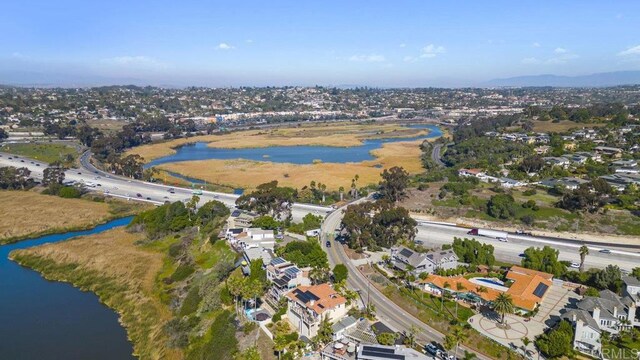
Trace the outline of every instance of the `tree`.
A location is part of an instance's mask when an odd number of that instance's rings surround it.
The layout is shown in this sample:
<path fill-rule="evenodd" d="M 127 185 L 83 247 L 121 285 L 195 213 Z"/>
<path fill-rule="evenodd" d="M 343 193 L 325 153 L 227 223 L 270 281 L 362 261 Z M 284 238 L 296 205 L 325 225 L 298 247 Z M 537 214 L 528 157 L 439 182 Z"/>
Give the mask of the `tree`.
<path fill-rule="evenodd" d="M 611 265 L 611 264 L 603 269 L 596 272 L 593 277 L 593 285 L 599 289 L 608 289 L 616 292 L 620 286 L 620 283 L 622 274 L 620 268 L 616 265 Z"/>
<path fill-rule="evenodd" d="M 445 337 L 445 347 L 449 350 L 455 347 L 455 356 L 457 359 L 457 353 L 459 346 L 460 342 L 462 342 L 466 340 L 468 336 L 462 327 L 456 326 L 450 331 L 449 331 Z"/>
<path fill-rule="evenodd" d="M 572 354 L 574 332 L 573 327 L 568 321 L 562 320 L 555 329 L 541 335 L 535 341 L 537 347 L 547 358 L 558 358 Z M 603 332 L 604 335 L 607 332 Z"/>
<path fill-rule="evenodd" d="M 200 197 L 196 195 L 193 195 L 191 199 L 187 202 L 186 207 L 189 211 L 189 220 L 191 220 L 191 216 L 196 213 L 195 212 L 197 208 L 197 206 L 200 200 Z"/>
<path fill-rule="evenodd" d="M 335 282 L 337 282 L 346 281 L 346 280 L 348 276 L 348 271 L 347 267 L 343 264 L 337 264 L 333 269 L 333 274 Z"/>
<path fill-rule="evenodd" d="M 636 267 L 632 269 L 632 271 L 631 275 L 640 280 L 640 267 Z"/>
<path fill-rule="evenodd" d="M 461 261 L 473 265 L 484 265 L 493 266 L 495 262 L 494 249 L 493 245 L 482 243 L 474 239 L 468 239 L 466 238 L 462 239 L 454 237 L 452 248 Z"/>
<path fill-rule="evenodd" d="M 50 166 L 44 169 L 43 174 L 42 184 L 45 186 L 57 185 L 61 185 L 65 179 L 65 175 L 64 168 L 58 163 L 52 163 Z"/>
<path fill-rule="evenodd" d="M 505 194 L 498 194 L 492 196 L 487 204 L 487 213 L 491 216 L 500 219 L 508 219 L 512 218 L 515 214 L 515 203 L 514 199 L 511 195 Z"/>
<path fill-rule="evenodd" d="M 321 344 L 323 345 L 329 343 L 332 339 L 333 331 L 331 322 L 327 316 L 323 316 L 319 326 L 317 334 L 314 340 L 317 344 Z"/>
<path fill-rule="evenodd" d="M 413 324 L 405 331 L 405 340 L 411 348 L 415 345 L 416 338 L 422 331 L 422 329 L 417 326 Z"/>
<path fill-rule="evenodd" d="M 528 347 L 532 340 L 525 336 L 520 340 L 523 342 L 524 348 L 523 350 L 525 358 L 527 355 Z"/>
<path fill-rule="evenodd" d="M 380 187 L 380 192 L 382 196 L 391 202 L 396 202 L 406 197 L 406 189 L 409 183 L 409 174 L 401 167 L 395 166 L 387 170 L 386 168 L 382 173 L 381 176 L 383 180 L 379 183 Z"/>
<path fill-rule="evenodd" d="M 505 315 L 510 314 L 514 312 L 514 306 L 512 297 L 508 294 L 504 293 L 500 293 L 493 301 L 493 308 L 497 313 L 501 315 L 501 323 L 504 324 Z"/>
<path fill-rule="evenodd" d="M 586 245 L 582 245 L 579 249 L 580 261 L 580 265 L 579 269 L 582 273 L 583 270 L 584 262 L 587 255 L 589 255 L 589 249 Z"/>
<path fill-rule="evenodd" d="M 284 187 L 278 187 L 278 181 L 271 182 L 262 184 L 257 186 L 256 190 L 250 193 L 240 196 L 236 201 L 236 205 L 241 209 L 255 212 L 261 215 L 269 215 L 279 219 L 286 217 L 290 214 L 291 207 L 294 201 L 296 193 L 295 189 Z"/>
<path fill-rule="evenodd" d="M 541 156 L 537 155 L 532 155 L 534 156 L 530 156 L 523 159 L 520 164 L 520 168 L 523 172 L 528 173 L 537 172 L 544 167 L 545 162 L 544 161 Z"/>
<path fill-rule="evenodd" d="M 524 257 L 522 260 L 522 266 L 531 269 L 550 273 L 557 277 L 563 275 L 566 271 L 566 266 L 558 260 L 559 251 L 549 246 L 544 246 L 542 249 L 533 247 L 527 248 L 524 252 Z"/>
<path fill-rule="evenodd" d="M 256 346 L 252 346 L 243 351 L 238 353 L 234 356 L 234 360 L 261 360 L 261 356 L 259 351 L 257 347 Z"/>
<path fill-rule="evenodd" d="M 257 217 L 257 218 L 253 220 L 252 225 L 254 227 L 262 228 L 263 229 L 274 230 L 278 229 L 280 226 L 280 222 L 279 222 L 272 217 L 270 216 L 265 215 L 263 216 Z"/>
<path fill-rule="evenodd" d="M 386 346 L 394 345 L 397 338 L 395 333 L 381 333 L 376 336 L 376 340 L 382 345 L 388 345 Z"/>
<path fill-rule="evenodd" d="M 237 306 L 238 300 L 242 293 L 242 289 L 244 286 L 244 279 L 238 276 L 231 275 L 233 276 L 228 277 L 226 281 L 226 287 L 229 292 L 234 298 L 235 311 L 238 312 L 238 308 Z"/>

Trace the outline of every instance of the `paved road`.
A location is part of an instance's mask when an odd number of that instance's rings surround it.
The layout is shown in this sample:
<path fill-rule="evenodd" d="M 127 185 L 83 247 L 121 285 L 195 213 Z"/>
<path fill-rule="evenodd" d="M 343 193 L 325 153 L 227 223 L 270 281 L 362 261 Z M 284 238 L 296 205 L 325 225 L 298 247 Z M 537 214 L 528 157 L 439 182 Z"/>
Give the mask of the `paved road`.
<path fill-rule="evenodd" d="M 325 220 L 322 227 L 322 246 L 328 254 L 329 261 L 332 267 L 339 263 L 347 265 L 349 273 L 347 284 L 350 288 L 355 289 L 360 292 L 363 299 L 368 299 L 376 308 L 376 316 L 392 327 L 399 331 L 408 330 L 413 324 L 423 331 L 417 336 L 419 343 L 427 343 L 432 341 L 436 341 L 442 343 L 445 336 L 429 326 L 411 315 L 390 300 L 373 286 L 369 282 L 359 271 L 347 257 L 342 246 L 336 245 L 326 248 L 326 242 L 340 225 L 345 207 L 330 213 Z M 490 359 L 477 353 L 478 359 Z M 460 347 L 468 351 L 473 351 L 464 347 Z"/>
<path fill-rule="evenodd" d="M 65 180 L 69 180 L 84 183 L 93 187 L 87 187 L 88 190 L 112 196 L 134 200 L 151 202 L 155 204 L 161 204 L 167 201 L 188 201 L 192 195 L 192 189 L 147 182 L 127 178 L 100 171 L 88 162 L 88 154 L 84 153 L 81 158 L 82 169 L 69 169 L 65 174 Z M 42 178 L 42 173 L 48 164 L 26 158 L 0 152 L 0 166 L 27 167 L 35 178 Z M 332 210 L 330 207 L 297 203 L 292 206 L 292 215 L 294 220 L 299 221 L 308 213 L 323 215 Z M 224 203 L 230 207 L 234 206 L 239 195 L 223 193 L 203 191 L 200 202 L 201 204 L 215 199 Z M 170 189 L 173 189 L 171 194 Z"/>
<path fill-rule="evenodd" d="M 434 162 L 440 166 L 445 167 L 446 165 L 441 159 L 441 151 L 444 145 L 445 144 L 435 144 L 432 150 L 432 152 L 431 157 Z"/>
<path fill-rule="evenodd" d="M 561 241 L 540 239 L 527 236 L 509 235 L 509 242 L 503 242 L 485 237 L 467 235 L 468 229 L 445 225 L 420 222 L 418 228 L 416 240 L 423 241 L 425 247 L 439 247 L 445 244 L 451 244 L 454 237 L 467 238 L 473 238 L 481 242 L 493 245 L 495 257 L 499 260 L 514 263 L 520 263 L 521 259 L 519 255 L 523 253 L 526 248 L 533 246 L 541 247 L 547 245 L 559 250 L 559 259 L 579 263 L 580 259 L 578 251 L 580 244 L 568 243 Z M 590 252 L 585 261 L 585 268 L 603 268 L 610 264 L 618 265 L 621 269 L 629 271 L 635 267 L 640 266 L 640 253 L 635 249 L 615 250 L 613 246 L 610 254 L 601 253 L 603 246 L 589 246 Z"/>

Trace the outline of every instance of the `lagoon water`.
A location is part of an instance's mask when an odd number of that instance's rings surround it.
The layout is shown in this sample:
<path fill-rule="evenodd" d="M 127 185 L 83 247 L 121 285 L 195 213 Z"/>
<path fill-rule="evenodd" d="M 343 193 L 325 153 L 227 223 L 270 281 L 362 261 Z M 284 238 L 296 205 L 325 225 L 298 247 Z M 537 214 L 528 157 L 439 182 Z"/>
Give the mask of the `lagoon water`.
<path fill-rule="evenodd" d="M 277 146 L 261 148 L 223 149 L 209 147 L 207 143 L 200 142 L 179 147 L 175 154 L 153 160 L 144 166 L 149 167 L 167 163 L 197 160 L 222 159 L 245 159 L 259 161 L 267 161 L 279 163 L 310 164 L 315 160 L 319 160 L 323 162 L 334 163 L 358 162 L 376 159 L 371 155 L 371 151 L 382 147 L 384 143 L 389 143 L 434 138 L 442 135 L 441 130 L 435 125 L 410 125 L 409 128 L 430 129 L 429 135 L 406 138 L 389 138 L 364 140 L 362 146 L 348 147 L 310 146 Z"/>
<path fill-rule="evenodd" d="M 30 360 L 79 359 L 105 360 L 110 359 L 136 359 L 132 355 L 133 348 L 120 324 L 116 313 L 99 302 L 98 298 L 95 294 L 81 291 L 66 283 L 49 281 L 33 270 L 27 269 L 8 259 L 9 252 L 16 249 L 22 249 L 47 243 L 62 241 L 74 237 L 99 233 L 116 227 L 128 225 L 132 218 L 128 217 L 109 222 L 90 230 L 45 236 L 8 245 L 0 246 L 0 359 Z"/>

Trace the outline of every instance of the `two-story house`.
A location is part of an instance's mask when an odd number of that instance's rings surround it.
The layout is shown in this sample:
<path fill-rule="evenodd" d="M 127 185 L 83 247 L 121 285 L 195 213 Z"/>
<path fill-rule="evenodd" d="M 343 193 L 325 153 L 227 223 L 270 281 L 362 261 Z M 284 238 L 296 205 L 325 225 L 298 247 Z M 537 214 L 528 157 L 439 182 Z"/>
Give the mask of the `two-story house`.
<path fill-rule="evenodd" d="M 311 338 L 316 337 L 321 321 L 325 318 L 332 322 L 336 322 L 346 315 L 348 310 L 347 300 L 330 286 L 328 283 L 318 284 L 319 285 L 307 286 L 301 285 L 286 294 L 288 301 L 287 318 L 295 327 L 299 335 Z"/>
<path fill-rule="evenodd" d="M 401 247 L 395 250 L 392 249 L 392 264 L 397 268 L 404 271 L 408 271 L 418 275 L 425 272 L 429 273 L 433 273 L 438 269 L 442 269 L 446 270 L 455 268 L 459 265 L 458 261 L 459 259 L 453 250 L 444 250 L 432 251 L 424 253 L 420 253 L 412 250 L 406 247 Z"/>

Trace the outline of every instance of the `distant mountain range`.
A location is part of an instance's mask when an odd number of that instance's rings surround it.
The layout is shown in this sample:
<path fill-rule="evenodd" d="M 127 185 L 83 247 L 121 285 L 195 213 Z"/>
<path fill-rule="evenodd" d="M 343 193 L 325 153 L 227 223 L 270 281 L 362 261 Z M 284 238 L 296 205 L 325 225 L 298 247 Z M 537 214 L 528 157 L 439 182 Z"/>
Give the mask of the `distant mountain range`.
<path fill-rule="evenodd" d="M 594 74 L 578 76 L 563 76 L 548 74 L 542 75 L 522 76 L 490 80 L 490 81 L 481 84 L 481 87 L 543 87 L 547 86 L 554 87 L 602 87 L 611 86 L 640 84 L 640 71 L 619 71 L 617 72 L 595 73 Z"/>
<path fill-rule="evenodd" d="M 473 83 L 467 80 L 452 78 L 414 79 L 407 85 L 389 86 L 367 86 L 374 88 L 401 88 L 424 87 L 454 88 L 473 87 L 479 88 L 496 87 L 601 87 L 640 84 L 640 71 L 619 71 L 577 76 L 564 76 L 549 74 L 511 77 L 495 79 L 483 82 Z M 11 86 L 56 87 L 84 87 L 114 85 L 158 86 L 165 87 L 207 86 L 206 81 L 200 81 L 196 84 L 189 83 L 189 79 L 182 79 L 164 82 L 152 81 L 136 78 L 127 78 L 109 77 L 94 75 L 73 74 L 49 72 L 17 71 L 0 70 L 0 84 Z M 366 85 L 346 84 L 329 85 L 329 87 L 346 88 L 367 87 Z"/>

